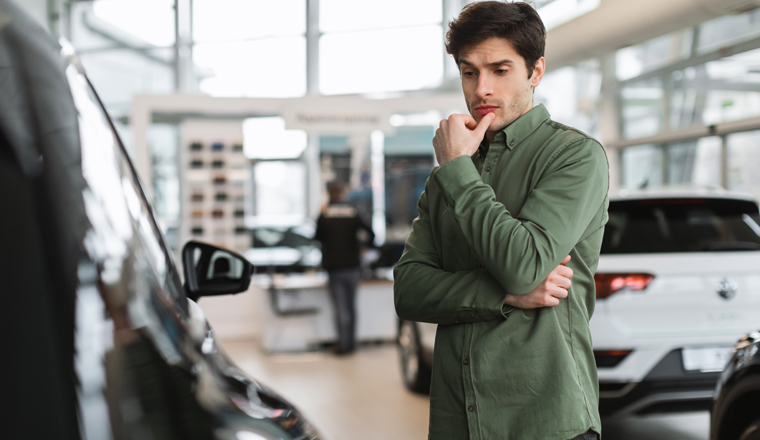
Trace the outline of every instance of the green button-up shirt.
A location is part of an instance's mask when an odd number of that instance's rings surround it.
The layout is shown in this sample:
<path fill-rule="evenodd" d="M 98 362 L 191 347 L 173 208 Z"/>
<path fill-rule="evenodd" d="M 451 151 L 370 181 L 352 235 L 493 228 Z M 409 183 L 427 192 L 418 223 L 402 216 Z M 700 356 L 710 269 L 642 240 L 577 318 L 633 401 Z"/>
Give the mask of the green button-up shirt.
<path fill-rule="evenodd" d="M 429 432 L 429 439 L 475 440 L 510 439 L 567 440 L 591 430 L 602 432 L 598 411 L 598 382 L 588 323 L 595 306 L 594 272 L 597 266 L 604 226 L 607 220 L 608 163 L 602 146 L 594 139 L 574 129 L 552 121 L 547 110 L 540 104 L 513 122 L 471 157 L 463 156 L 433 170 L 418 203 L 419 214 L 395 272 L 395 306 L 400 319 L 438 323 L 434 353 Z M 537 287 L 568 254 L 574 274 L 569 294 L 558 306 L 536 309 L 514 309 L 503 304 L 506 294 L 524 295 Z"/>

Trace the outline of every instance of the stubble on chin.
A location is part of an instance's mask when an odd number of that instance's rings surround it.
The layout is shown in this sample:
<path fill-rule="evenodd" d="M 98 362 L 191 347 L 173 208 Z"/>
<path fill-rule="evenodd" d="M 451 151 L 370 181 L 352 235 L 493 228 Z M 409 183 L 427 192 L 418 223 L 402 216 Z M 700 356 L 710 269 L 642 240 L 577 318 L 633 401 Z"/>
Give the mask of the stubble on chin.
<path fill-rule="evenodd" d="M 504 120 L 502 121 L 503 125 L 502 129 L 508 126 L 525 113 L 530 101 L 529 91 L 523 94 L 522 94 L 515 99 L 511 101 L 505 116 Z"/>
<path fill-rule="evenodd" d="M 504 129 L 511 124 L 524 113 L 529 101 L 529 96 L 527 93 L 519 96 L 515 99 L 510 101 L 508 105 L 503 101 L 493 103 L 489 102 L 488 104 L 498 106 L 497 116 L 491 123 L 486 133 L 491 134 L 496 133 Z M 483 102 L 474 102 L 469 105 L 469 112 L 478 123 L 486 115 L 479 115 L 474 109 Z"/>

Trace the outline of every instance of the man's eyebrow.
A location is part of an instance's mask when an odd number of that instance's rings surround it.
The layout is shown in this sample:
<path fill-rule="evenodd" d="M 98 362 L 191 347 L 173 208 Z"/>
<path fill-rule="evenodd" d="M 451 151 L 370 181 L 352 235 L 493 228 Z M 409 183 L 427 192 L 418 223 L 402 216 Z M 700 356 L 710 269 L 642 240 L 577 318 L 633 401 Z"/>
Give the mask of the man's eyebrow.
<path fill-rule="evenodd" d="M 493 67 L 500 66 L 506 64 L 513 65 L 515 61 L 508 59 L 502 59 L 504 60 L 500 60 L 485 64 L 487 65 L 485 66 Z M 474 63 L 470 62 L 465 59 L 460 59 L 460 64 L 463 64 L 467 65 L 471 67 L 476 67 Z"/>

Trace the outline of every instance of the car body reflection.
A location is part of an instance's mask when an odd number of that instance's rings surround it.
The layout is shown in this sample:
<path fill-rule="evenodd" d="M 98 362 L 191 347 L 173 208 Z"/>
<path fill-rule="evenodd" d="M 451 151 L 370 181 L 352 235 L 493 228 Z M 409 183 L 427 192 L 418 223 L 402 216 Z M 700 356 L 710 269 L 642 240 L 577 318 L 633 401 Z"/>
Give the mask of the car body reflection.
<path fill-rule="evenodd" d="M 760 438 L 760 330 L 750 333 L 741 338 L 735 345 L 733 352 L 718 381 L 711 411 L 711 425 L 710 440 L 754 440 Z"/>
<path fill-rule="evenodd" d="M 2 285 L 15 297 L 5 303 L 8 318 L 4 323 L 14 332 L 11 355 L 4 360 L 4 375 L 14 381 L 3 388 L 3 397 L 14 408 L 4 413 L 4 438 L 174 439 L 318 439 L 317 433 L 292 404 L 245 374 L 233 364 L 218 345 L 200 308 L 187 295 L 171 252 L 164 239 L 128 155 L 73 50 L 64 41 L 59 44 L 13 4 L 0 0 L 0 198 L 7 209 L 0 224 L 3 235 Z M 247 287 L 252 269 L 244 269 L 221 249 L 227 265 L 211 263 L 210 281 L 224 277 L 228 291 Z"/>

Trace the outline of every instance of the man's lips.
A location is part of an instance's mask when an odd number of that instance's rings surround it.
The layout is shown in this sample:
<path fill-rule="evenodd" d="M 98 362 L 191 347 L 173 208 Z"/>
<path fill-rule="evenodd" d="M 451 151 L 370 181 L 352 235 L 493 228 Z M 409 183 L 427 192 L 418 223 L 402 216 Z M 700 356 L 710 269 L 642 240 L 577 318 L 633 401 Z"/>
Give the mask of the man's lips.
<path fill-rule="evenodd" d="M 489 113 L 495 112 L 498 107 L 494 106 L 477 106 L 479 107 L 475 107 L 476 112 L 481 115 L 485 115 Z"/>

